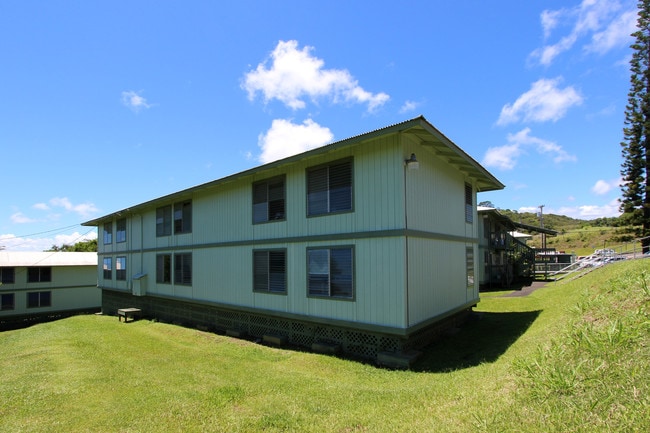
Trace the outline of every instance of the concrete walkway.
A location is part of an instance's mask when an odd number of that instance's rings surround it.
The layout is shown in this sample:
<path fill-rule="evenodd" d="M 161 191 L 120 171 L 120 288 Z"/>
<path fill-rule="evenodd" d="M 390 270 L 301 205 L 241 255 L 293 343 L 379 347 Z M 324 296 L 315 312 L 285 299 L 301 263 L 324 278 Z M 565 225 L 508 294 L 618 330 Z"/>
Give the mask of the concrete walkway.
<path fill-rule="evenodd" d="M 545 286 L 550 282 L 547 281 L 533 281 L 531 285 L 522 287 L 520 290 L 516 290 L 510 293 L 503 295 L 503 297 L 520 297 L 527 296 L 536 290 L 541 288 Z"/>

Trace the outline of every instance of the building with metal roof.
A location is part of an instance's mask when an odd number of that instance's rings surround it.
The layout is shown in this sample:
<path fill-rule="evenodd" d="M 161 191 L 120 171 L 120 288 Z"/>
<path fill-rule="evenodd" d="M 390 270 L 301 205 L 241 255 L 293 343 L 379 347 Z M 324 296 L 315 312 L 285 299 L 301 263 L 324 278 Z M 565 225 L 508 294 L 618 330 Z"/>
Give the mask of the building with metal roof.
<path fill-rule="evenodd" d="M 91 252 L 14 252 L 2 250 L 0 254 L 0 329 L 24 326 L 35 322 L 68 316 L 74 314 L 100 311 L 101 301 L 101 292 L 97 285 L 97 253 Z"/>
<path fill-rule="evenodd" d="M 442 326 L 460 318 L 478 302 L 478 230 L 476 193 L 501 189 L 505 186 L 422 116 L 125 208 L 83 224 L 99 227 L 97 277 L 103 293 L 103 311 L 109 315 L 124 307 L 142 308 L 143 315 L 227 333 L 321 349 L 325 347 L 371 360 L 387 353 L 404 354 L 430 341 Z"/>

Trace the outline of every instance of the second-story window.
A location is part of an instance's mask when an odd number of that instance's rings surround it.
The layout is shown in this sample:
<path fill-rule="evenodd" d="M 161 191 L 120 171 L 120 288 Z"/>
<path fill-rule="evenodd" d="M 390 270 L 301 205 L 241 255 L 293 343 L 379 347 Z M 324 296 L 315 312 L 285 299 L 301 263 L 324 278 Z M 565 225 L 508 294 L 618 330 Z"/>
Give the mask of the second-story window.
<path fill-rule="evenodd" d="M 171 235 L 172 208 L 170 204 L 156 209 L 156 236 L 158 237 Z"/>
<path fill-rule="evenodd" d="M 111 244 L 112 242 L 112 222 L 108 222 L 103 225 L 103 242 L 106 246 L 106 244 Z"/>
<path fill-rule="evenodd" d="M 52 282 L 52 272 L 51 267 L 27 267 L 27 283 L 48 282 Z"/>
<path fill-rule="evenodd" d="M 117 243 L 126 242 L 126 218 L 123 218 L 116 221 L 116 241 Z"/>
<path fill-rule="evenodd" d="M 285 220 L 285 181 L 284 177 L 280 177 L 254 183 L 253 186 L 253 222 L 258 223 L 272 221 Z"/>
<path fill-rule="evenodd" d="M 174 234 L 191 233 L 192 229 L 192 201 L 185 201 L 185 202 L 174 203 Z"/>
<path fill-rule="evenodd" d="M 0 283 L 3 284 L 14 284 L 15 282 L 15 268 L 13 267 L 4 267 L 0 268 Z"/>
<path fill-rule="evenodd" d="M 473 223 L 473 190 L 471 185 L 465 182 L 465 221 L 468 223 Z"/>
<path fill-rule="evenodd" d="M 329 164 L 308 169 L 307 172 L 307 212 L 308 216 L 322 215 L 332 213 L 350 211 L 352 210 L 352 197 L 353 193 L 352 178 L 352 160 L 348 159 L 341 161 L 336 161 Z"/>

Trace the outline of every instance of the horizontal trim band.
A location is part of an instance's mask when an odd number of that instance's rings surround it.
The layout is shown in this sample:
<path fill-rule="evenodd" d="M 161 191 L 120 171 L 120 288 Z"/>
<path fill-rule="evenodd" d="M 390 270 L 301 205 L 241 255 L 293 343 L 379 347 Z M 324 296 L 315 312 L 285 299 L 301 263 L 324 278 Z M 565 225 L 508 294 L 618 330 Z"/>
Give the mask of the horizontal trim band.
<path fill-rule="evenodd" d="M 295 236 L 278 238 L 256 239 L 233 241 L 216 242 L 201 244 L 179 245 L 166 247 L 125 250 L 98 253 L 99 256 L 115 256 L 123 254 L 145 253 L 163 251 L 178 251 L 192 249 L 226 248 L 230 247 L 249 246 L 256 246 L 313 242 L 339 241 L 343 240 L 348 241 L 378 238 L 404 237 L 455 242 L 470 244 L 475 244 L 479 241 L 475 238 L 426 231 L 409 229 L 393 229 L 391 230 L 365 231 L 361 232 L 328 234 L 304 236 Z"/>
<path fill-rule="evenodd" d="M 0 287 L 0 293 L 17 292 L 28 291 L 45 291 L 50 290 L 73 289 L 79 289 L 83 288 L 86 289 L 97 288 L 97 285 L 87 285 L 61 286 L 53 286 L 31 287 L 28 288 L 22 287 L 11 288 L 11 284 L 3 284 Z M 33 284 L 39 284 L 38 282 Z"/>

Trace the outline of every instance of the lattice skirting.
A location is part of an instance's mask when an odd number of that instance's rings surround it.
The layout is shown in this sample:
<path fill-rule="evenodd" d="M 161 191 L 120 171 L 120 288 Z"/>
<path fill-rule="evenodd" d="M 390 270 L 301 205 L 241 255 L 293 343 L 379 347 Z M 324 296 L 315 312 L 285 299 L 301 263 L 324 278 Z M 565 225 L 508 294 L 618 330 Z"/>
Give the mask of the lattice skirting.
<path fill-rule="evenodd" d="M 137 297 L 127 293 L 102 290 L 102 310 L 104 314 L 116 315 L 119 308 L 133 307 L 142 309 L 143 317 L 190 327 L 197 327 L 219 333 L 235 332 L 248 338 L 260 339 L 269 334 L 283 339 L 293 345 L 310 349 L 314 343 L 324 343 L 338 346 L 343 355 L 366 360 L 375 360 L 379 352 L 392 352 L 397 353 L 420 349 L 430 344 L 446 329 L 457 326 L 464 321 L 468 311 L 464 311 L 420 330 L 406 337 L 396 336 L 330 325 L 276 317 L 261 313 L 254 313 L 221 308 L 216 306 L 147 296 Z"/>

